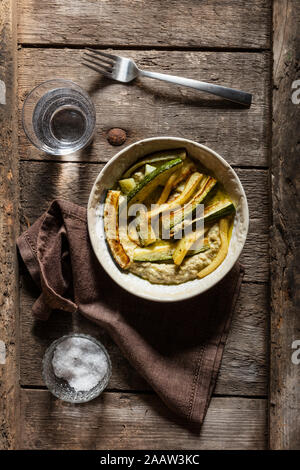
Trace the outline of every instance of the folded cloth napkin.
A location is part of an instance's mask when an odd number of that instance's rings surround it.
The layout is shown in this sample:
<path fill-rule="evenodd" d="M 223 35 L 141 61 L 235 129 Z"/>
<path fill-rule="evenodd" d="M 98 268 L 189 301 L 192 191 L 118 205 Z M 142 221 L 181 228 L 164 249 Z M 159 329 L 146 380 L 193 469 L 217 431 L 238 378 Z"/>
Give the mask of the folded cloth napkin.
<path fill-rule="evenodd" d="M 53 308 L 73 313 L 78 309 L 82 315 L 106 329 L 131 363 L 148 382 L 166 404 L 178 414 L 198 424 L 202 424 L 214 388 L 231 319 L 243 275 L 243 270 L 238 263 L 225 278 L 214 287 L 205 293 L 192 299 L 174 303 L 159 303 L 143 300 L 128 293 L 115 284 L 104 271 L 95 256 L 90 243 L 87 228 L 86 209 L 62 200 L 54 200 L 46 212 L 25 232 L 20 236 L 17 242 L 20 254 L 30 274 L 41 290 L 41 294 L 33 306 L 33 314 L 39 319 L 47 320 Z"/>

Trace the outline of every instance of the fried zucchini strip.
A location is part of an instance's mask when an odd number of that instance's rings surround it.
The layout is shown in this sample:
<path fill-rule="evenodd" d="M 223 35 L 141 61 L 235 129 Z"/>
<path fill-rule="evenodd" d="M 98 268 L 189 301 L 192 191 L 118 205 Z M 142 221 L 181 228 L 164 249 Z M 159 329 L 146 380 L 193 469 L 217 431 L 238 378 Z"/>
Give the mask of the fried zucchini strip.
<path fill-rule="evenodd" d="M 190 161 L 186 161 L 185 163 L 184 161 L 182 168 L 173 174 L 171 175 L 164 188 L 159 199 L 158 198 L 157 204 L 160 205 L 166 202 L 173 188 L 177 186 L 180 182 L 186 179 L 192 172 L 196 170 L 194 163 Z"/>
<path fill-rule="evenodd" d="M 203 176 L 202 174 L 198 172 L 194 172 L 189 178 L 181 194 L 168 204 L 168 210 L 174 209 L 175 207 L 183 205 L 190 199 L 196 190 Z"/>
<path fill-rule="evenodd" d="M 210 264 L 200 271 L 197 275 L 199 278 L 203 278 L 215 270 L 224 260 L 227 254 L 228 250 L 228 233 L 229 223 L 228 218 L 224 218 L 220 220 L 219 224 L 220 232 L 221 246 L 217 255 Z"/>
<path fill-rule="evenodd" d="M 136 227 L 134 224 L 130 224 L 128 227 L 128 236 L 131 241 L 137 244 L 139 244 L 139 238 Z"/>
<path fill-rule="evenodd" d="M 188 218 L 196 209 L 198 205 L 202 203 L 208 194 L 213 188 L 216 184 L 217 180 L 207 175 L 202 175 L 200 183 L 200 187 L 197 192 L 193 195 L 191 199 L 184 201 L 184 203 L 187 202 L 184 207 L 176 207 L 171 206 L 171 210 L 175 209 L 171 214 L 167 214 L 168 217 L 162 216 L 162 223 L 164 230 L 169 231 L 167 230 L 173 231 L 173 227 L 180 223 L 184 222 L 184 218 Z M 177 197 L 174 201 L 178 202 Z M 173 204 L 173 202 L 169 204 Z M 179 201 L 181 204 L 183 203 Z"/>
<path fill-rule="evenodd" d="M 138 217 L 137 222 L 137 229 L 141 243 L 139 244 L 142 246 L 146 246 L 154 242 L 156 239 L 155 233 L 150 222 L 154 222 L 154 217 L 157 217 L 161 212 L 168 211 L 176 207 L 180 207 L 182 205 L 192 196 L 201 180 L 203 175 L 195 171 L 190 177 L 187 182 L 183 191 L 176 199 L 169 203 L 162 204 L 161 206 L 158 206 L 150 211 L 141 213 Z"/>
<path fill-rule="evenodd" d="M 133 255 L 133 261 L 138 262 L 154 262 L 167 261 L 171 261 L 174 250 L 173 244 L 161 244 L 158 242 L 151 247 L 145 248 L 136 248 Z M 197 254 L 207 251 L 210 247 L 208 244 L 204 244 L 202 247 L 195 250 L 190 250 L 186 256 L 191 257 Z"/>
<path fill-rule="evenodd" d="M 150 164 L 172 160 L 178 157 L 185 161 L 186 155 L 186 150 L 182 148 L 180 149 L 174 149 L 163 151 L 156 152 L 137 162 L 124 173 L 123 178 L 128 178 L 138 169 L 142 166 L 146 164 Z"/>
<path fill-rule="evenodd" d="M 190 160 L 186 160 L 185 162 L 184 160 L 183 166 L 177 177 L 174 182 L 174 187 L 175 187 L 181 182 L 185 180 L 189 175 L 197 170 L 195 164 Z"/>
<path fill-rule="evenodd" d="M 121 268 L 126 269 L 130 263 L 130 259 L 126 253 L 120 241 L 119 234 L 119 229 L 118 214 L 120 191 L 109 190 L 105 201 L 104 212 L 104 228 L 107 242 L 110 248 L 112 254 L 115 260 Z"/>
<path fill-rule="evenodd" d="M 139 239 L 139 240 L 138 244 L 144 247 L 149 245 L 155 242 L 156 240 L 156 235 L 151 224 L 151 220 L 147 218 L 147 213 L 145 212 L 141 212 L 137 220 L 137 231 Z"/>
<path fill-rule="evenodd" d="M 127 196 L 127 201 L 128 205 L 136 204 L 140 204 L 144 202 L 149 196 L 158 186 L 166 184 L 166 182 L 171 174 L 172 174 L 180 168 L 181 168 L 183 163 L 182 159 L 178 158 L 167 162 L 160 166 L 154 171 L 147 175 L 143 179 Z"/>
<path fill-rule="evenodd" d="M 181 194 L 169 203 L 165 203 L 159 206 L 152 210 L 147 212 L 148 219 L 150 219 L 165 211 L 169 211 L 186 203 L 191 197 L 195 191 L 203 176 L 203 175 L 195 171 L 190 177 L 187 182 Z"/>
<path fill-rule="evenodd" d="M 156 236 L 151 224 L 151 219 L 158 215 L 162 212 L 166 210 L 170 210 L 176 207 L 184 204 L 187 200 L 191 198 L 201 180 L 203 175 L 195 171 L 190 177 L 187 182 L 183 191 L 176 199 L 169 203 L 164 203 L 148 212 L 140 214 L 137 220 L 137 229 L 140 240 L 141 246 L 146 246 L 156 241 Z M 182 170 L 178 170 L 170 176 L 166 184 L 167 192 L 169 194 L 171 190 L 172 183 L 175 178 L 178 179 L 178 173 Z M 174 176 L 174 179 L 171 178 Z"/>
<path fill-rule="evenodd" d="M 159 198 L 157 202 L 158 205 L 165 203 L 169 196 L 172 189 L 173 189 L 175 180 L 176 180 L 178 175 L 177 173 L 179 172 L 174 172 L 169 178 Z"/>
<path fill-rule="evenodd" d="M 175 265 L 179 266 L 182 262 L 185 257 L 192 246 L 192 245 L 204 235 L 205 231 L 205 229 L 200 229 L 202 230 L 194 231 L 189 233 L 181 239 L 178 242 L 174 251 L 173 256 L 173 260 Z M 203 239 L 203 243 L 204 245 L 204 241 Z"/>

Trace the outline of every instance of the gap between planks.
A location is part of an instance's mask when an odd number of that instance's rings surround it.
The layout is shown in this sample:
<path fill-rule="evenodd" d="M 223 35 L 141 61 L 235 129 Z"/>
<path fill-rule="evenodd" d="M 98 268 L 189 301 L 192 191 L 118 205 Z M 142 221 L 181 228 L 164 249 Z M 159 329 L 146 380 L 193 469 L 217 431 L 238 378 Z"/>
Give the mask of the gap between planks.
<path fill-rule="evenodd" d="M 101 165 L 105 165 L 110 162 L 108 161 L 101 161 L 79 160 L 65 160 L 49 159 L 45 160 L 29 159 L 20 158 L 20 162 L 38 163 L 42 163 L 49 162 L 63 164 L 65 163 L 70 164 L 88 164 Z M 234 169 L 249 170 L 260 170 L 265 171 L 269 170 L 269 166 L 246 165 L 239 165 L 233 164 L 230 166 Z M 117 153 L 117 149 L 116 147 L 116 151 Z"/>
<path fill-rule="evenodd" d="M 271 48 L 254 48 L 232 47 L 208 47 L 178 46 L 174 47 L 170 46 L 155 46 L 149 45 L 139 46 L 137 45 L 133 46 L 121 44 L 107 44 L 99 46 L 95 46 L 93 43 L 77 44 L 73 44 L 53 43 L 49 44 L 39 43 L 34 43 L 18 42 L 18 48 L 28 48 L 36 49 L 34 48 L 49 49 L 53 48 L 56 49 L 83 49 L 86 47 L 92 48 L 96 50 L 103 50 L 107 49 L 116 50 L 149 51 L 165 51 L 202 52 L 219 52 L 224 53 L 228 52 L 233 53 L 262 53 L 271 51 Z"/>
<path fill-rule="evenodd" d="M 157 396 L 156 392 L 153 390 L 141 390 L 114 388 L 107 388 L 101 393 L 111 393 L 109 394 L 118 393 L 131 394 L 148 395 L 152 395 Z M 254 399 L 268 399 L 268 394 L 256 395 L 247 395 L 239 394 L 241 395 L 225 394 L 213 393 L 211 397 L 225 398 L 229 398 Z M 22 385 L 21 383 L 20 387 L 24 390 L 45 391 L 50 391 L 46 386 L 36 385 Z"/>

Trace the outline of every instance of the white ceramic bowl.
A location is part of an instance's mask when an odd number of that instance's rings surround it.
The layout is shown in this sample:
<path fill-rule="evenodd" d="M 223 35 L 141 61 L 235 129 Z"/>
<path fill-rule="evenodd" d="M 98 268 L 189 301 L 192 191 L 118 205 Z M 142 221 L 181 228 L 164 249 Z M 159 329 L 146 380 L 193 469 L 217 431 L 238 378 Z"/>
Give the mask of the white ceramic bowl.
<path fill-rule="evenodd" d="M 164 302 L 178 301 L 189 298 L 202 293 L 218 283 L 231 269 L 239 257 L 244 245 L 247 236 L 249 220 L 248 204 L 244 190 L 238 176 L 226 161 L 219 155 L 209 148 L 195 142 L 181 138 L 169 137 L 156 137 L 139 141 L 125 148 L 118 153 L 107 163 L 98 176 L 93 186 L 88 203 L 88 226 L 90 238 L 94 251 L 101 265 L 116 283 L 134 295 L 150 300 Z M 107 190 L 111 188 L 121 176 L 134 162 L 148 154 L 158 151 L 181 147 L 185 148 L 190 156 L 207 167 L 224 186 L 236 206 L 236 213 L 232 235 L 227 256 L 221 265 L 214 271 L 203 279 L 197 279 L 177 285 L 167 285 L 153 284 L 133 274 L 122 271 L 115 263 L 110 252 L 105 239 L 103 223 L 103 205 Z"/>

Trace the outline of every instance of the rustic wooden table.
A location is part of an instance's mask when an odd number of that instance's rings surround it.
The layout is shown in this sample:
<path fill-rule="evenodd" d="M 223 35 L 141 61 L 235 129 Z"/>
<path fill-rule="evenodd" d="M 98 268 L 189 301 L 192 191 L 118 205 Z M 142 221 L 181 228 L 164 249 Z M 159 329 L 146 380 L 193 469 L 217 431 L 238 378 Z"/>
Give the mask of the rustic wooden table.
<path fill-rule="evenodd" d="M 290 101 L 291 87 L 299 72 L 299 1 L 293 0 L 267 0 L 156 0 L 96 1 L 80 0 L 20 0 L 17 8 L 13 0 L 3 0 L 0 9 L 4 19 L 0 27 L 3 48 L 0 69 L 6 88 L 6 99 L 0 108 L 3 125 L 0 131 L 3 155 L 1 169 L 1 256 L 0 337 L 6 348 L 6 363 L 1 365 L 0 404 L 0 448 L 53 449 L 234 449 L 299 448 L 299 368 L 290 361 L 292 340 L 300 339 L 300 326 L 296 316 L 297 288 L 295 247 L 299 222 L 297 214 L 286 218 L 285 209 L 296 202 L 295 165 L 300 140 L 295 137 L 300 108 Z M 20 273 L 20 295 L 17 290 L 15 239 L 17 233 L 35 220 L 57 196 L 85 206 L 94 180 L 102 167 L 117 151 L 106 140 L 108 130 L 115 127 L 125 128 L 127 135 L 126 145 L 144 137 L 164 135 L 182 136 L 205 144 L 217 151 L 235 168 L 246 190 L 250 211 L 250 231 L 242 257 L 246 272 L 213 398 L 200 434 L 169 412 L 138 374 L 128 363 L 108 336 L 82 317 L 57 312 L 45 323 L 34 321 L 30 310 L 37 293 L 27 274 Z M 94 142 L 88 149 L 66 157 L 58 158 L 43 154 L 28 143 L 19 124 L 19 139 L 17 151 L 17 106 L 21 109 L 25 97 L 34 86 L 49 78 L 70 78 L 89 92 L 97 109 L 97 130 Z M 57 400 L 46 390 L 41 375 L 41 362 L 45 350 L 52 340 L 71 331 L 81 331 L 99 338 L 108 348 L 113 364 L 113 374 L 108 389 L 100 398 L 84 405 L 70 405 Z M 146 69 L 167 72 L 235 87 L 253 93 L 253 103 L 250 109 L 245 109 L 209 95 L 143 78 L 127 86 L 111 82 L 79 64 L 82 50 L 87 45 L 131 57 Z M 270 323 L 269 246 L 269 228 L 272 222 L 272 307 Z M 269 351 L 271 351 L 271 384 L 269 377 Z M 272 130 L 272 79 L 273 81 L 273 135 Z M 291 125 L 287 137 L 283 126 Z M 269 171 L 271 164 L 273 177 L 270 184 Z"/>

